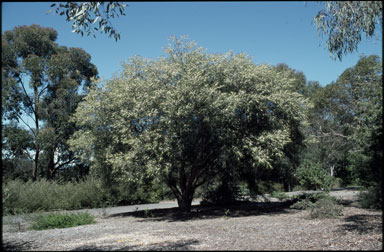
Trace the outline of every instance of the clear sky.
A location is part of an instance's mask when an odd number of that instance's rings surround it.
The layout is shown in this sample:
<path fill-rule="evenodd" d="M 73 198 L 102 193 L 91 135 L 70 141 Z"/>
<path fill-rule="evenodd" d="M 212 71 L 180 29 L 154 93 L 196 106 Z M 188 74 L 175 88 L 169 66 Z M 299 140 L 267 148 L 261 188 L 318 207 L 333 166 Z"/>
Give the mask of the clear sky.
<path fill-rule="evenodd" d="M 331 59 L 325 45 L 325 39 L 318 35 L 312 19 L 324 5 L 318 2 L 237 2 L 129 2 L 125 10 L 126 15 L 112 20 L 112 24 L 121 33 L 121 40 L 116 41 L 104 34 L 96 33 L 96 38 L 78 35 L 72 32 L 71 23 L 65 21 L 65 17 L 52 13 L 46 13 L 50 8 L 51 2 L 2 2 L 2 32 L 12 29 L 17 26 L 35 24 L 56 29 L 58 33 L 57 43 L 64 46 L 82 48 L 90 54 L 93 62 L 98 68 L 100 77 L 107 79 L 111 78 L 113 74 L 121 70 L 121 61 L 127 60 L 134 55 L 138 55 L 150 58 L 156 58 L 164 54 L 163 50 L 169 43 L 168 36 L 176 36 L 187 35 L 210 53 L 224 53 L 232 49 L 235 53 L 243 52 L 252 57 L 255 64 L 265 63 L 275 65 L 279 63 L 284 63 L 295 70 L 302 71 L 308 80 L 319 81 L 321 85 L 326 85 L 336 80 L 345 69 L 356 64 L 361 54 L 369 55 L 376 54 L 382 57 L 382 39 L 375 39 L 365 40 L 365 35 L 357 51 L 344 57 L 342 62 Z"/>

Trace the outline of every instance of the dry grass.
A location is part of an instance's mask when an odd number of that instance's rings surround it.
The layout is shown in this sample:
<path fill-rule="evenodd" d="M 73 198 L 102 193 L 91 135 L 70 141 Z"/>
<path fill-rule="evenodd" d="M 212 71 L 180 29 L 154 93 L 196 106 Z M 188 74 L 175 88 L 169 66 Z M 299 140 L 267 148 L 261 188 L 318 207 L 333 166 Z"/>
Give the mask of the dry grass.
<path fill-rule="evenodd" d="M 192 213 L 187 215 L 180 214 L 174 209 L 153 210 L 149 212 L 140 211 L 132 213 L 122 214 L 99 219 L 97 224 L 65 229 L 58 229 L 47 231 L 33 231 L 10 233 L 3 233 L 3 240 L 5 247 L 11 250 L 97 250 L 382 250 L 382 211 L 374 211 L 358 208 L 346 201 L 342 216 L 336 219 L 308 219 L 309 212 L 291 209 L 285 204 L 277 202 L 244 204 L 232 206 L 208 207 L 194 206 Z"/>

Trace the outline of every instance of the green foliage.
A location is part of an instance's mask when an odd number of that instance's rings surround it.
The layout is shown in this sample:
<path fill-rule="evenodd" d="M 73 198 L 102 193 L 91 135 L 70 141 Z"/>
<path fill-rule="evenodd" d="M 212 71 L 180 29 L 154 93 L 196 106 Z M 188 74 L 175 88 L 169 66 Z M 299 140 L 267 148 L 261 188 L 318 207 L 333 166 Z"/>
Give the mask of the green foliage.
<path fill-rule="evenodd" d="M 251 59 L 242 54 L 236 55 L 230 52 L 223 55 L 207 54 L 193 42 L 182 39 L 172 39 L 173 45 L 165 49 L 168 56 L 153 60 L 136 57 L 125 64 L 121 76 L 107 82 L 105 87 L 93 89 L 78 108 L 73 119 L 81 130 L 77 131 L 70 141 L 73 150 L 78 152 L 86 160 L 93 158 L 93 168 L 103 172 L 113 179 L 127 182 L 132 181 L 139 181 L 145 178 L 161 178 L 171 189 L 180 203 L 188 209 L 196 188 L 223 172 L 231 173 L 244 169 L 255 172 L 257 168 L 273 169 L 273 161 L 285 155 L 284 148 L 291 140 L 291 125 L 300 125 L 305 122 L 305 111 L 308 101 L 292 89 L 293 81 L 287 73 L 278 71 L 272 67 L 265 65 L 254 66 Z"/>
<path fill-rule="evenodd" d="M 318 31 L 321 31 L 328 36 L 327 45 L 331 58 L 335 54 L 340 61 L 343 55 L 357 50 L 357 46 L 361 40 L 361 33 L 364 32 L 367 38 L 372 37 L 378 25 L 382 26 L 382 1 L 327 1 L 325 10 L 321 10 L 314 18 Z M 382 32 L 379 27 L 379 32 Z"/>
<path fill-rule="evenodd" d="M 80 86 L 85 89 L 91 85 L 91 78 L 97 77 L 97 68 L 92 64 L 90 55 L 80 48 L 68 48 L 64 46 L 60 46 L 55 42 L 58 34 L 54 29 L 41 27 L 37 25 L 19 26 L 9 31 L 5 31 L 2 37 L 2 44 L 6 52 L 2 56 L 2 92 L 2 99 L 4 105 L 2 113 L 5 119 L 13 120 L 9 125 L 5 125 L 6 146 L 8 153 L 18 153 L 18 156 L 13 156 L 9 163 L 23 161 L 27 158 L 34 163 L 32 171 L 32 177 L 35 181 L 42 174 L 48 179 L 52 179 L 58 170 L 76 162 L 73 152 L 69 151 L 66 141 L 75 129 L 74 124 L 68 122 L 69 117 L 74 111 L 83 94 L 78 93 Z M 23 124 L 28 130 L 23 130 L 18 124 Z M 33 120 L 25 120 L 26 116 Z M 19 157 L 21 151 L 24 158 Z M 17 122 L 16 127 L 13 122 Z M 21 78 L 23 76 L 30 78 Z"/>
<path fill-rule="evenodd" d="M 15 121 L 11 121 L 9 124 L 3 125 L 2 130 L 2 150 L 3 150 L 2 154 L 3 158 L 6 157 L 18 157 L 27 155 L 26 152 L 33 149 L 33 139 L 32 135 L 28 131 L 23 128 L 19 127 Z"/>
<path fill-rule="evenodd" d="M 153 211 L 146 209 L 144 209 L 143 212 L 143 217 L 146 218 L 154 217 L 154 215 Z"/>
<path fill-rule="evenodd" d="M 312 193 L 310 194 L 304 194 L 290 198 L 294 202 L 296 202 L 289 207 L 293 209 L 304 210 L 310 210 L 309 218 L 336 218 L 342 215 L 343 207 L 339 204 L 339 200 L 333 197 L 326 193 Z"/>
<path fill-rule="evenodd" d="M 166 186 L 155 180 L 149 179 L 140 183 L 136 183 L 132 182 L 128 183 L 118 182 L 114 183 L 111 188 L 107 188 L 111 199 L 114 199 L 114 205 L 125 205 L 138 204 L 153 203 L 158 202 L 164 198 L 164 192 Z"/>
<path fill-rule="evenodd" d="M 59 3 L 55 10 L 55 13 L 61 15 L 66 15 L 66 22 L 73 22 L 72 27 L 74 32 L 83 36 L 85 31 L 88 37 L 92 32 L 100 30 L 101 33 L 109 34 L 109 37 L 113 36 L 116 41 L 120 38 L 120 34 L 115 30 L 111 24 L 110 19 L 115 17 L 119 17 L 119 15 L 125 15 L 124 8 L 128 5 L 117 2 L 81 2 L 83 3 L 75 2 L 68 2 L 64 4 Z M 98 28 L 96 27 L 90 28 L 98 21 Z M 51 4 L 51 8 L 56 6 L 56 4 Z M 95 34 L 92 35 L 96 38 Z M 106 4 L 106 7 L 103 5 Z"/>
<path fill-rule="evenodd" d="M 10 195 L 10 191 L 8 187 L 7 186 L 3 186 L 2 191 L 2 207 L 3 213 L 7 213 L 10 212 L 9 208 L 8 204 L 9 206 L 8 200 L 9 202 Z M 4 185 L 4 180 L 3 178 L 2 184 Z"/>
<path fill-rule="evenodd" d="M 283 192 L 273 191 L 270 195 L 270 197 L 279 199 L 280 200 L 288 199 L 290 197 Z"/>
<path fill-rule="evenodd" d="M 157 202 L 163 199 L 163 192 L 164 186 L 148 184 L 140 184 L 124 183 L 116 184 L 111 188 L 105 188 L 101 180 L 89 176 L 85 179 L 77 182 L 73 181 L 60 183 L 53 181 L 42 180 L 33 182 L 32 181 L 24 182 L 20 180 L 11 180 L 3 183 L 3 214 L 10 214 L 29 213 L 41 211 L 64 210 L 72 210 L 86 208 L 97 208 L 109 206 L 126 205 Z"/>
<path fill-rule="evenodd" d="M 311 208 L 312 206 L 313 208 L 314 203 L 308 199 L 306 198 L 296 202 L 290 206 L 290 208 L 295 209 L 302 210 L 306 210 Z"/>
<path fill-rule="evenodd" d="M 321 164 L 317 163 L 304 162 L 300 166 L 296 171 L 296 175 L 300 184 L 304 187 L 309 190 L 316 190 L 320 189 L 322 190 L 329 191 L 333 185 L 334 179 L 333 177 L 329 175 L 327 171 L 325 171 Z"/>
<path fill-rule="evenodd" d="M 342 179 L 343 186 L 354 183 L 367 185 L 373 181 L 382 180 L 382 155 L 382 71 L 380 58 L 374 54 L 370 56 L 362 56 L 355 66 L 346 69 L 336 82 L 328 85 L 323 88 L 317 88 L 311 99 L 314 105 L 309 114 L 310 127 L 306 128 L 307 136 L 307 148 L 302 154 L 302 159 L 310 163 L 319 163 L 330 172 L 333 168 L 335 176 Z"/>
<path fill-rule="evenodd" d="M 66 228 L 90 224 L 95 224 L 96 222 L 93 216 L 86 212 L 84 213 L 71 214 L 61 213 L 57 213 L 45 215 L 41 215 L 31 227 L 34 230 L 41 230 L 59 228 Z"/>
<path fill-rule="evenodd" d="M 291 197 L 290 201 L 294 202 L 290 207 L 290 208 L 302 210 L 306 210 L 312 208 L 314 205 L 314 203 L 321 199 L 330 197 L 329 195 L 323 192 L 319 193 L 306 193 L 296 196 Z"/>
<path fill-rule="evenodd" d="M 342 215 L 343 206 L 342 206 L 338 204 L 336 199 L 332 197 L 328 196 L 330 197 L 325 197 L 320 199 L 312 205 L 310 209 L 310 213 L 309 217 L 314 219 L 317 218 L 337 218 Z"/>
<path fill-rule="evenodd" d="M 30 152 L 34 150 L 33 139 L 33 135 L 27 130 L 21 127 L 19 127 L 16 121 L 10 121 L 8 124 L 2 125 L 2 166 L 3 174 L 4 178 L 9 179 L 14 179 L 19 178 L 26 181 L 31 177 L 32 173 L 33 162 L 31 161 Z"/>
<path fill-rule="evenodd" d="M 223 182 L 225 183 L 215 183 L 206 187 L 202 196 L 202 200 L 199 204 L 206 205 L 225 205 L 230 204 L 235 202 L 239 195 L 239 190 L 238 186 L 232 183 L 228 183 L 228 181 Z"/>
<path fill-rule="evenodd" d="M 100 185 L 100 181 L 90 178 L 82 182 L 78 183 L 74 182 L 69 182 L 61 185 L 55 182 L 43 180 L 36 182 L 29 181 L 25 183 L 19 180 L 8 181 L 3 184 L 3 188 L 8 191 L 8 196 L 3 206 L 6 214 L 17 214 L 22 212 L 29 213 L 39 211 L 64 210 L 68 210 L 84 208 L 91 208 L 100 207 L 104 201 L 108 196 L 103 190 Z"/>
<path fill-rule="evenodd" d="M 383 190 L 381 185 L 379 184 L 374 186 L 370 186 L 367 191 L 361 192 L 360 193 L 358 197 L 358 201 L 361 207 L 371 209 L 382 209 L 382 199 L 383 201 L 382 195 L 383 197 L 382 190 Z"/>

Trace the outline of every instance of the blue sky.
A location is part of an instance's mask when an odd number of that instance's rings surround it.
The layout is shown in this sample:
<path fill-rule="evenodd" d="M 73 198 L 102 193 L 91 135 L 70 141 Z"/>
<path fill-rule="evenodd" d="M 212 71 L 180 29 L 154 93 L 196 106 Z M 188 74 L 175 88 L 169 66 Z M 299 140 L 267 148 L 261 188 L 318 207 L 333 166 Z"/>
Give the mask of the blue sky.
<path fill-rule="evenodd" d="M 345 69 L 356 64 L 361 54 L 369 55 L 376 54 L 382 57 L 382 40 L 374 39 L 366 40 L 364 35 L 357 52 L 344 56 L 342 62 L 331 59 L 325 45 L 325 39 L 318 35 L 312 19 L 323 6 L 321 2 L 270 2 L 129 2 L 125 10 L 126 16 L 112 20 L 112 24 L 121 34 L 121 39 L 117 43 L 113 38 L 109 38 L 104 34 L 96 33 L 97 38 L 89 37 L 84 37 L 72 32 L 71 23 L 65 21 L 64 17 L 54 13 L 46 14 L 50 7 L 51 2 L 2 2 L 2 32 L 12 29 L 16 26 L 36 24 L 45 27 L 51 27 L 57 30 L 58 34 L 57 44 L 69 47 L 81 47 L 91 55 L 93 63 L 97 66 L 100 76 L 105 79 L 111 78 L 113 74 L 121 70 L 121 61 L 127 60 L 134 55 L 138 55 L 150 58 L 156 58 L 164 54 L 163 50 L 168 44 L 168 36 L 176 36 L 187 35 L 210 53 L 224 53 L 232 49 L 235 53 L 243 52 L 252 57 L 256 64 L 265 63 L 275 65 L 279 63 L 286 63 L 289 67 L 303 72 L 308 80 L 319 81 L 321 85 L 326 85 L 336 80 Z"/>

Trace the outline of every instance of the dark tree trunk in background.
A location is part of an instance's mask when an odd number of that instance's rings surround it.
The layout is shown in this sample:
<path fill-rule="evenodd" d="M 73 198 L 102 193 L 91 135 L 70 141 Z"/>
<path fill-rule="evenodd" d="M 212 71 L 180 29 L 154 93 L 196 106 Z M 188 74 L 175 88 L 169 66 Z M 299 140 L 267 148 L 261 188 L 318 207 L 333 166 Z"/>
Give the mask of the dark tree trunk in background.
<path fill-rule="evenodd" d="M 55 168 L 54 157 L 54 153 L 55 153 L 53 149 L 52 148 L 49 152 L 49 159 L 46 172 L 46 178 L 47 180 L 51 180 L 54 174 L 53 175 Z"/>

